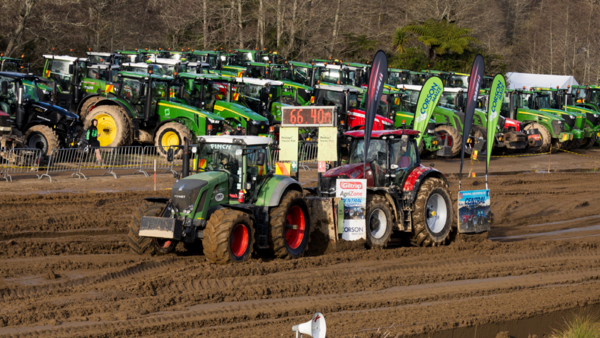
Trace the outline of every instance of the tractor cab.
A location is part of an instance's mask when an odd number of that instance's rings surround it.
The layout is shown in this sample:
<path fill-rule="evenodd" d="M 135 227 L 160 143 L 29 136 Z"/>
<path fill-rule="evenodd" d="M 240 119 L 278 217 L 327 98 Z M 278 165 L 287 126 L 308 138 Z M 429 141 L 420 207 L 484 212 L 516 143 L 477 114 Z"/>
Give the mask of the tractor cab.
<path fill-rule="evenodd" d="M 289 71 L 283 75 L 285 75 L 284 80 L 286 80 L 301 84 L 313 88 L 319 76 L 315 77 L 315 73 L 319 70 L 313 64 L 294 61 L 287 61 L 287 65 L 289 69 Z"/>
<path fill-rule="evenodd" d="M 23 64 L 24 55 L 21 55 L 21 58 L 15 58 L 5 57 L 3 53 L 0 53 L 0 71 L 13 72 L 30 73 L 30 64 Z"/>
<path fill-rule="evenodd" d="M 186 72 L 200 74 L 208 74 L 211 72 L 211 68 L 210 64 L 202 62 L 188 62 Z"/>
<path fill-rule="evenodd" d="M 145 62 L 149 61 L 154 62 L 158 56 L 162 51 L 160 49 L 158 50 L 150 50 L 147 48 L 143 49 L 145 50 L 138 50 L 138 54 L 139 56 L 136 62 Z"/>
<path fill-rule="evenodd" d="M 600 112 L 600 86 L 588 85 L 575 85 L 571 87 L 574 94 L 575 105 L 579 106 L 593 109 Z"/>
<path fill-rule="evenodd" d="M 154 75 L 159 76 L 167 76 L 165 73 L 164 68 L 152 63 L 148 63 L 142 62 L 144 63 L 122 63 L 122 71 L 131 72 L 135 73 L 148 74 L 151 70 Z"/>
<path fill-rule="evenodd" d="M 283 82 L 279 81 L 243 77 L 241 78 L 236 78 L 236 94 L 239 94 L 239 103 L 257 113 L 267 118 L 272 125 L 274 121 L 279 121 L 281 118 L 282 95 L 283 89 Z"/>
<path fill-rule="evenodd" d="M 410 71 L 402 69 L 389 68 L 388 71 L 388 76 L 387 83 L 391 86 L 395 87 L 399 85 L 409 84 L 408 81 L 410 73 Z"/>
<path fill-rule="evenodd" d="M 212 74 L 180 73 L 177 79 L 181 86 L 177 97 L 184 100 L 186 104 L 211 112 L 222 117 L 225 121 L 225 130 L 233 131 L 239 123 L 247 135 L 269 136 L 270 124 L 268 118 L 254 111 L 243 104 L 240 100 L 241 95 L 235 91 L 239 85 L 235 78 Z"/>
<path fill-rule="evenodd" d="M 349 131 L 343 134 L 349 144 L 348 164 L 330 170 L 323 174 L 320 184 L 320 194 L 324 197 L 336 197 L 336 179 L 341 178 L 367 179 L 367 188 L 379 188 L 397 186 L 401 186 L 409 172 L 420 165 L 420 158 L 415 139 L 419 133 L 409 129 L 399 129 L 397 130 L 374 130 L 371 135 L 366 166 L 366 178 L 364 168 L 364 130 Z"/>
<path fill-rule="evenodd" d="M 158 58 L 168 59 L 182 62 L 189 61 L 188 58 L 193 52 L 194 51 L 189 49 L 186 52 L 183 48 L 179 51 L 171 50 L 171 48 L 166 49 L 168 50 L 161 50 L 157 57 Z"/>
<path fill-rule="evenodd" d="M 258 62 L 274 64 L 281 64 L 285 62 L 284 58 L 279 55 L 276 51 L 274 52 L 268 51 L 270 52 L 266 52 L 266 48 L 262 53 L 261 52 L 257 61 Z"/>
<path fill-rule="evenodd" d="M 168 76 L 173 77 L 176 73 L 187 72 L 187 68 L 188 62 L 179 60 L 160 58 L 156 58 L 152 63 L 162 68 L 162 74 Z"/>
<path fill-rule="evenodd" d="M 99 52 L 95 52 L 90 51 L 86 52 L 88 64 L 103 64 L 116 65 L 120 65 L 126 57 L 117 53 Z"/>
<path fill-rule="evenodd" d="M 40 97 L 44 93 L 37 76 L 11 72 L 0 72 L 0 110 L 10 116 L 14 126 L 24 137 L 27 147 L 40 149 L 44 155 L 50 155 L 53 149 L 75 146 L 78 139 L 78 134 L 82 126 L 78 116 L 61 107 L 51 104 L 41 102 Z"/>

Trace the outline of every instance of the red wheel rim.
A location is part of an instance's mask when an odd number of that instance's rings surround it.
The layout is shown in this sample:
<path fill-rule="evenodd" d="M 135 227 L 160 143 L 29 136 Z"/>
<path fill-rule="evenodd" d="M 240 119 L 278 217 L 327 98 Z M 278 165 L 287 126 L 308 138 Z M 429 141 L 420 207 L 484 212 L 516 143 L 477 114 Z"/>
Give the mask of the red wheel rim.
<path fill-rule="evenodd" d="M 157 243 L 159 247 L 165 249 L 169 247 L 173 241 L 167 240 L 156 239 Z"/>
<path fill-rule="evenodd" d="M 442 141 L 442 142 L 445 141 L 446 138 L 448 138 L 448 146 L 452 146 L 453 144 L 452 140 L 453 142 L 451 135 L 450 137 L 447 133 L 441 132 L 439 134 Z"/>
<path fill-rule="evenodd" d="M 304 213 L 301 207 L 297 206 L 292 206 L 288 212 L 286 219 L 286 228 L 287 230 L 285 234 L 286 241 L 288 245 L 291 249 L 295 249 L 299 247 L 303 240 L 305 232 L 305 220 Z M 294 224 L 298 229 L 293 229 Z"/>
<path fill-rule="evenodd" d="M 248 247 L 249 241 L 249 234 L 246 225 L 242 224 L 237 224 L 233 229 L 231 235 L 231 240 L 230 245 L 232 254 L 237 257 L 241 257 L 246 251 Z"/>

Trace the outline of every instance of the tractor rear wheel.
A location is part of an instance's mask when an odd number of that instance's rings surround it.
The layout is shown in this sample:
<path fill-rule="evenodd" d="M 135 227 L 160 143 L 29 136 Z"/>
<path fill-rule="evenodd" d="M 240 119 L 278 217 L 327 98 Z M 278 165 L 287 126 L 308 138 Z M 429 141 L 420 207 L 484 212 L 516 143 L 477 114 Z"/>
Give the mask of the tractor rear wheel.
<path fill-rule="evenodd" d="M 162 156 L 166 157 L 170 147 L 173 147 L 174 155 L 175 158 L 181 158 L 183 151 L 181 147 L 184 143 L 184 139 L 186 139 L 190 142 L 192 142 L 192 133 L 187 127 L 180 123 L 174 122 L 169 122 L 160 127 L 155 136 L 155 145 L 159 154 Z"/>
<path fill-rule="evenodd" d="M 420 246 L 424 247 L 431 246 L 438 246 L 446 244 L 450 234 L 452 222 L 452 201 L 450 197 L 447 184 L 437 178 L 428 178 L 421 185 L 414 203 L 414 209 L 412 215 L 412 233 L 411 244 L 414 246 Z"/>
<path fill-rule="evenodd" d="M 248 214 L 241 211 L 226 208 L 215 211 L 210 217 L 205 228 L 202 243 L 205 255 L 209 261 L 219 264 L 226 264 L 230 262 L 236 263 L 245 261 L 249 259 L 253 251 L 254 239 L 254 228 L 253 223 Z"/>
<path fill-rule="evenodd" d="M 97 130 L 99 135 L 98 140 L 102 147 L 109 147 L 128 146 L 131 142 L 132 129 L 126 113 L 121 107 L 104 105 L 95 108 L 86 116 L 84 125 L 86 129 L 90 126 L 93 119 L 98 120 Z"/>
<path fill-rule="evenodd" d="M 288 191 L 281 200 L 279 206 L 271 209 L 270 213 L 269 236 L 269 245 L 275 257 L 283 258 L 287 257 L 292 258 L 302 257 L 307 250 L 311 231 L 310 215 L 308 206 L 301 193 L 297 191 Z"/>
<path fill-rule="evenodd" d="M 582 147 L 584 149 L 591 149 L 596 143 L 598 137 L 597 136 L 596 132 L 592 132 L 592 135 L 588 138 L 585 139 L 583 144 Z"/>
<path fill-rule="evenodd" d="M 387 246 L 391 236 L 393 224 L 392 214 L 387 200 L 382 195 L 368 195 L 367 201 L 366 222 L 367 245 L 369 248 L 378 247 L 382 248 Z"/>
<path fill-rule="evenodd" d="M 40 149 L 43 155 L 49 156 L 53 150 L 59 148 L 60 144 L 58 136 L 52 128 L 44 125 L 35 125 L 27 130 L 24 136 L 26 144 L 28 148 Z"/>
<path fill-rule="evenodd" d="M 144 201 L 142 206 L 138 208 L 137 212 L 134 212 L 129 228 L 128 236 L 129 246 L 132 251 L 140 255 L 147 254 L 152 254 L 156 253 L 156 246 L 153 239 L 139 236 L 139 232 L 141 224 L 141 220 L 143 216 L 149 216 L 156 217 L 163 211 L 166 206 L 166 203 L 153 203 Z"/>
<path fill-rule="evenodd" d="M 538 123 L 531 123 L 527 125 L 526 125 L 524 129 L 526 131 L 534 129 L 537 129 L 541 137 L 542 141 L 542 146 L 535 151 L 535 152 L 539 153 L 548 152 L 552 143 L 552 138 L 550 133 L 547 128 L 542 125 Z"/>
<path fill-rule="evenodd" d="M 79 116 L 81 121 L 85 121 L 86 116 L 95 108 L 96 103 L 105 98 L 103 97 L 94 96 L 86 100 L 82 105 L 80 110 L 79 111 Z"/>
<path fill-rule="evenodd" d="M 457 129 L 449 125 L 442 125 L 435 128 L 435 132 L 439 135 L 442 140 L 441 145 L 446 145 L 446 138 L 448 138 L 448 144 L 451 148 L 451 153 L 450 157 L 454 157 L 461 153 L 461 149 L 462 139 L 460 134 Z"/>

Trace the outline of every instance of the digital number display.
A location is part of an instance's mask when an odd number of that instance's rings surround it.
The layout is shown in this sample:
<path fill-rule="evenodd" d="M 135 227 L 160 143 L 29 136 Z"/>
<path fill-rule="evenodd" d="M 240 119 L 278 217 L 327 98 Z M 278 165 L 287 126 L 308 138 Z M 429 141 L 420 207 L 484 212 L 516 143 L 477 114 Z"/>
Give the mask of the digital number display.
<path fill-rule="evenodd" d="M 308 106 L 306 107 L 282 107 L 281 116 L 281 127 L 332 127 L 336 126 L 335 119 L 335 106 Z"/>

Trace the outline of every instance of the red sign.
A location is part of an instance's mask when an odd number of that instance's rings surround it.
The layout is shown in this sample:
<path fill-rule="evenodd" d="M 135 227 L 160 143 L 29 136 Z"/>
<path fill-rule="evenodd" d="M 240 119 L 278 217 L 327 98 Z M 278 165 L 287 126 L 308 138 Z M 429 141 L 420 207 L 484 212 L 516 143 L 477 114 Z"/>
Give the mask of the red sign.
<path fill-rule="evenodd" d="M 292 106 L 290 107 L 282 107 L 281 112 L 281 126 L 284 127 L 328 127 L 335 127 L 335 107 L 331 106 L 314 106 L 304 107 Z"/>
<path fill-rule="evenodd" d="M 360 182 L 342 182 L 341 181 L 340 186 L 342 189 L 362 189 L 363 187 L 362 183 Z"/>
<path fill-rule="evenodd" d="M 323 173 L 326 172 L 326 161 L 319 161 L 318 164 L 318 171 L 319 173 Z"/>

